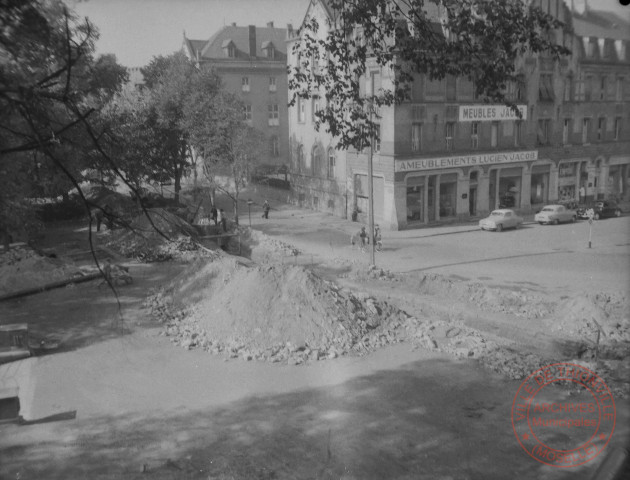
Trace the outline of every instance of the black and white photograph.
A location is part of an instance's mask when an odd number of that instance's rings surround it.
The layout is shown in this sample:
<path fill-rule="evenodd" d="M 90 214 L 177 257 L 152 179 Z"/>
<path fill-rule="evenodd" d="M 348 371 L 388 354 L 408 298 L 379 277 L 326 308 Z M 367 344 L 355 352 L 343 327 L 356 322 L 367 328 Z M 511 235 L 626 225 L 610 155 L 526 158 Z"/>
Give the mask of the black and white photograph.
<path fill-rule="evenodd" d="M 621 480 L 630 478 L 630 9 L 629 0 L 0 0 L 0 480 Z"/>

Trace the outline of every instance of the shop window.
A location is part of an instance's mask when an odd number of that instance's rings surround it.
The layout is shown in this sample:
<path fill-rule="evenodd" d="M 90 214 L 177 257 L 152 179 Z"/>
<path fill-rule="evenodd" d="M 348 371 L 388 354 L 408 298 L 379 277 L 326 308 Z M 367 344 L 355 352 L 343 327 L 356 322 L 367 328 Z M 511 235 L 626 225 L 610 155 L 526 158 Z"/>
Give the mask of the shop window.
<path fill-rule="evenodd" d="M 590 125 L 591 121 L 590 118 L 584 118 L 582 122 L 582 143 L 584 144 L 588 144 L 590 139 L 589 134 L 590 136 Z"/>
<path fill-rule="evenodd" d="M 554 101 L 553 86 L 553 78 L 552 74 L 541 74 L 539 82 L 539 101 Z"/>
<path fill-rule="evenodd" d="M 600 117 L 598 120 L 597 131 L 597 141 L 600 142 L 604 140 L 605 136 L 606 119 L 604 117 Z"/>
<path fill-rule="evenodd" d="M 479 138 L 478 134 L 479 128 L 479 122 L 472 122 L 471 125 L 471 148 L 474 149 L 478 149 L 479 147 Z"/>
<path fill-rule="evenodd" d="M 439 213 L 440 217 L 451 217 L 456 215 L 456 209 L 457 179 L 456 175 L 447 175 L 442 178 L 439 187 Z"/>
<path fill-rule="evenodd" d="M 407 186 L 406 193 L 406 216 L 408 221 L 423 221 L 424 217 L 424 210 L 423 206 L 424 198 L 424 177 L 418 178 L 410 178 Z"/>
<path fill-rule="evenodd" d="M 491 127 L 491 135 L 490 142 L 492 148 L 497 147 L 498 143 L 498 122 L 492 122 Z"/>
<path fill-rule="evenodd" d="M 422 127 L 422 124 L 418 123 L 413 123 L 411 129 L 411 150 L 418 153 L 421 149 Z"/>
<path fill-rule="evenodd" d="M 453 149 L 453 143 L 455 128 L 455 123 L 453 122 L 448 122 L 445 126 L 445 140 L 446 144 L 445 146 L 446 150 L 450 150 L 449 151 Z"/>
<path fill-rule="evenodd" d="M 551 123 L 551 119 L 538 119 L 537 140 L 539 145 L 546 145 L 550 143 Z"/>

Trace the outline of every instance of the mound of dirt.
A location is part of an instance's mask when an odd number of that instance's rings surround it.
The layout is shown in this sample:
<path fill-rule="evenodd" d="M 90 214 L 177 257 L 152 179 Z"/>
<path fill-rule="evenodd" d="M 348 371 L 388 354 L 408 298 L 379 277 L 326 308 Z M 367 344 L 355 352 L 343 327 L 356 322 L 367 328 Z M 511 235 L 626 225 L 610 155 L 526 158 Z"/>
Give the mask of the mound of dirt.
<path fill-rule="evenodd" d="M 146 262 L 173 260 L 189 261 L 199 256 L 214 256 L 214 254 L 200 247 L 196 241 L 197 233 L 195 229 L 183 219 L 162 208 L 147 209 L 148 216 L 144 212 L 134 218 L 131 224 L 131 230 L 114 231 L 107 246 L 127 257 L 131 257 Z"/>
<path fill-rule="evenodd" d="M 331 358 L 351 352 L 361 354 L 383 345 L 399 341 L 400 328 L 406 315 L 384 302 L 380 302 L 369 296 L 347 292 L 300 266 L 282 265 L 247 265 L 230 258 L 222 258 L 212 262 L 199 263 L 175 280 L 167 291 L 149 299 L 148 304 L 156 314 L 167 320 L 166 334 L 174 337 L 174 341 L 185 348 L 201 347 L 216 353 L 224 352 L 230 356 L 301 364 L 308 360 Z"/>
<path fill-rule="evenodd" d="M 43 256 L 29 248 L 18 247 L 0 255 L 0 294 L 5 294 L 25 289 L 38 287 L 53 282 L 71 278 L 76 275 L 83 275 L 82 271 L 68 260 L 64 260 Z"/>
<path fill-rule="evenodd" d="M 565 335 L 582 339 L 591 340 L 597 338 L 597 332 L 601 329 L 601 342 L 617 341 L 624 342 L 630 342 L 630 321 L 626 318 L 610 315 L 606 309 L 606 305 L 610 306 L 609 311 L 617 311 L 616 307 L 609 302 L 601 302 L 602 298 L 612 298 L 602 294 L 596 294 L 592 296 L 586 295 L 576 296 L 565 300 L 558 304 L 555 315 L 548 320 L 553 331 L 561 332 Z"/>

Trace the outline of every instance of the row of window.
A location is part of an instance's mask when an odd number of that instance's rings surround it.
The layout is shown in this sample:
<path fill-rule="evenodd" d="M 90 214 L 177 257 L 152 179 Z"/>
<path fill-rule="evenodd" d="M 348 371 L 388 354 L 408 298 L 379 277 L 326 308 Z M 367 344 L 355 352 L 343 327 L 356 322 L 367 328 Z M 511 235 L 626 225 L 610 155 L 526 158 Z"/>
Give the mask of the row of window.
<path fill-rule="evenodd" d="M 276 92 L 277 90 L 277 78 L 274 76 L 270 76 L 272 77 L 268 77 L 268 88 L 270 92 Z M 250 78 L 244 75 L 241 79 L 242 84 L 241 88 L 243 92 L 249 92 L 250 90 Z"/>
<path fill-rule="evenodd" d="M 312 146 L 310 157 L 305 155 L 304 147 L 301 143 L 297 149 L 297 165 L 299 170 L 311 170 L 314 172 L 321 172 L 322 162 L 322 157 L 323 153 L 321 148 L 317 145 Z M 336 162 L 336 157 L 334 148 L 330 147 L 327 151 L 326 176 L 333 179 Z"/>
<path fill-rule="evenodd" d="M 594 140 L 598 142 L 609 140 L 619 141 L 621 135 L 622 117 L 615 117 L 612 131 L 607 135 L 607 120 L 604 116 L 597 119 L 595 134 L 596 138 L 592 139 L 592 118 L 583 118 L 581 123 L 575 127 L 581 127 L 581 144 L 587 144 Z M 498 144 L 499 130 L 499 122 L 492 122 L 490 126 L 490 135 L 488 144 L 482 145 L 480 141 L 480 122 L 471 122 L 470 127 L 470 142 L 469 147 L 474 150 L 484 147 L 496 148 Z M 537 145 L 547 145 L 551 144 L 553 129 L 552 119 L 539 119 L 537 126 Z M 510 124 L 504 123 L 504 135 L 513 137 L 515 147 L 523 146 L 524 121 L 515 121 Z M 411 151 L 418 152 L 423 150 L 422 141 L 424 124 L 420 123 L 411 123 Z M 457 125 L 457 122 L 446 122 L 444 132 L 444 145 L 446 150 L 453 150 Z M 562 144 L 567 145 L 571 143 L 573 128 L 573 119 L 564 119 L 562 137 Z M 375 150 L 380 150 L 380 145 L 376 145 Z"/>

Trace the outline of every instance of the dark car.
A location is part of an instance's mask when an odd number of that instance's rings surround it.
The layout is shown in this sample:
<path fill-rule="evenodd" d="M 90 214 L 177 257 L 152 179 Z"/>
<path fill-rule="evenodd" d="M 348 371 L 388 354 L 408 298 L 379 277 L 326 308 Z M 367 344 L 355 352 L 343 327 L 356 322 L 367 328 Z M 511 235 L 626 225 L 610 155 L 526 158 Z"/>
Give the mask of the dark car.
<path fill-rule="evenodd" d="M 593 217 L 596 221 L 601 218 L 617 217 L 621 216 L 621 210 L 619 206 L 612 202 L 606 201 L 597 201 L 592 205 L 578 208 L 577 212 L 577 216 L 582 219 L 588 219 L 588 210 L 592 208 L 594 213 Z"/>

